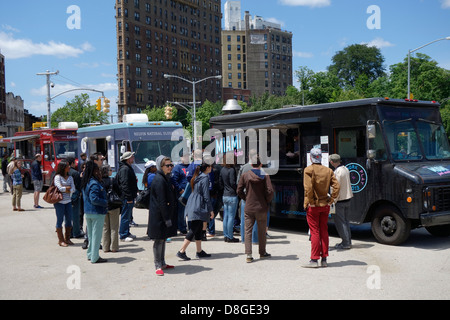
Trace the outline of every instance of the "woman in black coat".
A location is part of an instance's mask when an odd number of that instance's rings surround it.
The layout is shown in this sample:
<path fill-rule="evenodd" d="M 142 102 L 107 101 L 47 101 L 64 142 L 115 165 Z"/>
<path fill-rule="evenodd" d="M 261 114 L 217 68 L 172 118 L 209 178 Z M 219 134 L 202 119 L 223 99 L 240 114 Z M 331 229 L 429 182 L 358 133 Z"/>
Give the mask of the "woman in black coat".
<path fill-rule="evenodd" d="M 149 218 L 147 234 L 154 242 L 153 249 L 155 266 L 156 270 L 156 275 L 160 276 L 164 275 L 163 269 L 170 269 L 175 267 L 165 264 L 165 244 L 167 238 L 176 235 L 177 226 L 176 215 L 177 217 L 176 204 L 176 200 L 175 192 L 170 180 L 170 176 L 173 166 L 170 158 L 163 156 L 159 156 L 156 160 L 158 170 L 151 185 L 149 212 Z"/>

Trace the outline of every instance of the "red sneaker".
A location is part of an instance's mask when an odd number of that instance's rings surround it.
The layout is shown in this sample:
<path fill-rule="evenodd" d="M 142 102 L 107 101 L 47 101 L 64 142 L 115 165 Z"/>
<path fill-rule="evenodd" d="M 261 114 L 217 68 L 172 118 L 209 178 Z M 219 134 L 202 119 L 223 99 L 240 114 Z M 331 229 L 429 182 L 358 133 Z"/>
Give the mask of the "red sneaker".
<path fill-rule="evenodd" d="M 164 276 L 164 271 L 163 273 L 162 269 L 157 269 L 156 271 L 156 275 L 159 276 Z"/>
<path fill-rule="evenodd" d="M 176 268 L 174 266 L 166 264 L 166 265 L 163 266 L 162 269 L 171 269 Z"/>

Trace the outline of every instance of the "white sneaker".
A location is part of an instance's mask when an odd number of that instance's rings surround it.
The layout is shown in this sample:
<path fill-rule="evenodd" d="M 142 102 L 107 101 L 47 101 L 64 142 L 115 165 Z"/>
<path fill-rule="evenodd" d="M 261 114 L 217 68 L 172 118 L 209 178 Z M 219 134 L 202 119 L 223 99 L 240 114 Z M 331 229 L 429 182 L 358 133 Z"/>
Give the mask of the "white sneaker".
<path fill-rule="evenodd" d="M 125 242 L 132 242 L 134 239 L 130 237 L 127 237 L 123 239 L 120 239 L 120 241 Z"/>

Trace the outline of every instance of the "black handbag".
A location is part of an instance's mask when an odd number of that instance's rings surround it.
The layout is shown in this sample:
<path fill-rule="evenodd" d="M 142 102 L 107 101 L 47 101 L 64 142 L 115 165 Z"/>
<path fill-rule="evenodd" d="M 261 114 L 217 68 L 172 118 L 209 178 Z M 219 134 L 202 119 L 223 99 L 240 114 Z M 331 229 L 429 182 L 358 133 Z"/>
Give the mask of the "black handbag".
<path fill-rule="evenodd" d="M 136 199 L 135 204 L 135 208 L 149 209 L 150 193 L 150 188 L 146 188 L 146 189 L 140 192 L 139 193 Z"/>
<path fill-rule="evenodd" d="M 123 201 L 119 193 L 120 190 L 119 190 L 117 182 L 116 177 L 110 180 L 111 184 L 107 192 L 107 196 L 108 206 L 109 209 L 116 209 L 122 207 L 123 203 Z"/>
<path fill-rule="evenodd" d="M 121 207 L 123 203 L 121 198 L 118 195 L 113 189 L 112 189 L 108 191 L 107 196 L 108 203 L 108 207 L 113 208 L 117 208 Z"/>

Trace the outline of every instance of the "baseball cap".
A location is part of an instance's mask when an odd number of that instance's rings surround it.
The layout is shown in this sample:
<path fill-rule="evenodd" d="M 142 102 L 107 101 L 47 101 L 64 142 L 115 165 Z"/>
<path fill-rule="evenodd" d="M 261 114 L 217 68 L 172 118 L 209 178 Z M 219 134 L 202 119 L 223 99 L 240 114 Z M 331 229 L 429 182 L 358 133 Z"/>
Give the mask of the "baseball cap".
<path fill-rule="evenodd" d="M 154 166 L 156 167 L 156 162 L 151 160 L 149 161 L 147 161 L 145 165 L 145 167 L 146 169 L 151 167 Z"/>
<path fill-rule="evenodd" d="M 322 157 L 322 153 L 321 149 L 317 148 L 312 148 L 310 152 L 311 158 L 312 163 L 321 163 Z"/>

